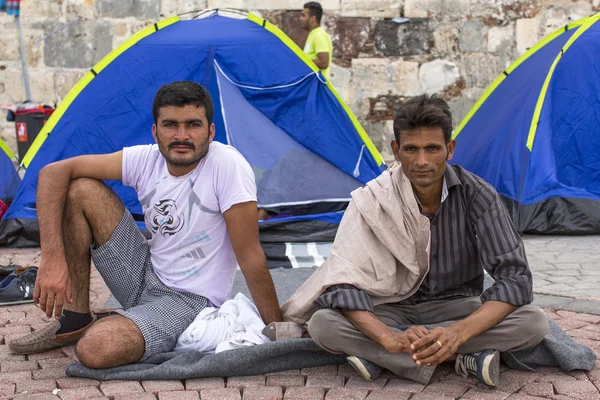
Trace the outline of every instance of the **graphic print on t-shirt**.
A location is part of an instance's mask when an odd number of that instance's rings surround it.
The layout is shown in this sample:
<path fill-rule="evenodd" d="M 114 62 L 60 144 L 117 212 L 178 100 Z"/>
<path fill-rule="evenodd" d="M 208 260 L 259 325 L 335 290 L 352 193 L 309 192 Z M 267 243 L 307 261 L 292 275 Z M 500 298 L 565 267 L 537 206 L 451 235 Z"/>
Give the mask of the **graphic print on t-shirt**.
<path fill-rule="evenodd" d="M 176 203 L 173 199 L 163 199 L 154 204 L 154 205 L 150 215 L 150 227 L 154 235 L 159 232 L 162 236 L 166 237 L 174 235 L 181 230 L 185 223 L 183 216 L 178 214 Z"/>

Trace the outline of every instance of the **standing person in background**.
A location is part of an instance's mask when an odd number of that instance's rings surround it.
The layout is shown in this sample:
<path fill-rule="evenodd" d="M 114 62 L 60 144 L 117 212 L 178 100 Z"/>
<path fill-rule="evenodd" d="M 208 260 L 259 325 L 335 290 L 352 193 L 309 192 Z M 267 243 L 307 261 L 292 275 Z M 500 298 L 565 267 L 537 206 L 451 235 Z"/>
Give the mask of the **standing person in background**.
<path fill-rule="evenodd" d="M 304 4 L 300 19 L 303 28 L 309 32 L 304 49 L 306 54 L 321 71 L 325 78 L 329 79 L 332 54 L 332 43 L 330 38 L 326 31 L 320 26 L 323 13 L 323 9 L 320 3 L 312 1 Z"/>

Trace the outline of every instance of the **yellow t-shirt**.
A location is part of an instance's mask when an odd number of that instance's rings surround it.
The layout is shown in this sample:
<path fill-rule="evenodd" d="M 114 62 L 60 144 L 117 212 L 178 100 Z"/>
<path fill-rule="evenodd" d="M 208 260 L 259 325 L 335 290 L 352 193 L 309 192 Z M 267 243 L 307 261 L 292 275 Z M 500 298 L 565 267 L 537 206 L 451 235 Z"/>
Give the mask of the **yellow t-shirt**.
<path fill-rule="evenodd" d="M 329 64 L 327 68 L 321 71 L 325 78 L 329 79 L 330 68 L 331 64 L 332 56 L 332 43 L 330 38 L 326 31 L 321 27 L 311 30 L 307 38 L 304 50 L 309 59 L 314 60 L 318 59 L 317 53 L 327 52 L 329 56 Z"/>

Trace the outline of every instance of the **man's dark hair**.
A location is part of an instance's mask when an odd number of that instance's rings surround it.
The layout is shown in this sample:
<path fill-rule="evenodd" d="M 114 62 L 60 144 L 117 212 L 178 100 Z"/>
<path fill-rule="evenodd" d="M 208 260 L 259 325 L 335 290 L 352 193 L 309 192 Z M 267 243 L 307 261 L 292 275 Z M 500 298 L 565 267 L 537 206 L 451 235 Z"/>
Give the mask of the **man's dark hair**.
<path fill-rule="evenodd" d="M 401 105 L 396 112 L 393 127 L 396 142 L 400 144 L 400 132 L 407 131 L 420 127 L 439 127 L 443 131 L 446 143 L 450 143 L 452 130 L 452 116 L 449 106 L 446 101 L 436 95 L 423 94 L 418 96 L 412 97 Z"/>
<path fill-rule="evenodd" d="M 323 9 L 320 3 L 318 2 L 311 1 L 304 4 L 303 8 L 308 9 L 309 11 L 309 16 L 315 16 L 316 18 L 317 23 L 320 24 L 323 13 Z"/>
<path fill-rule="evenodd" d="M 204 108 L 209 127 L 212 123 L 213 115 L 214 111 L 213 104 L 211 97 L 207 90 L 200 84 L 190 81 L 179 81 L 167 84 L 161 87 L 158 91 L 154 99 L 152 111 L 155 124 L 158 123 L 159 111 L 161 107 L 168 106 L 185 107 L 183 106 L 191 105 Z"/>

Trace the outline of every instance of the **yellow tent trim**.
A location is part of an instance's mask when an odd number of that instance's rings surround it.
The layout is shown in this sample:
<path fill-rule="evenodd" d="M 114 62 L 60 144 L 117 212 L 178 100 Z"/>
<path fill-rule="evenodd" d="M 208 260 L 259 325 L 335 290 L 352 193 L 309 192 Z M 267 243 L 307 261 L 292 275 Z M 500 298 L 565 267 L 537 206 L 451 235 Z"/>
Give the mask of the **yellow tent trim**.
<path fill-rule="evenodd" d="M 535 138 L 543 105 L 552 76 L 558 63 L 564 54 L 570 47 L 583 33 L 597 22 L 600 18 L 600 13 L 588 18 L 585 22 L 572 36 L 563 47 L 560 52 L 556 57 L 547 75 L 538 98 L 531 123 L 526 144 L 528 149 L 532 152 L 533 145 Z"/>
<path fill-rule="evenodd" d="M 591 17 L 585 17 L 577 21 L 571 23 L 553 32 L 537 43 L 522 55 L 505 70 L 502 74 L 498 76 L 486 90 L 470 110 L 453 133 L 452 139 L 455 139 L 477 111 L 498 86 L 502 83 L 505 78 L 533 54 L 565 32 L 579 26 L 583 25 Z"/>
<path fill-rule="evenodd" d="M 2 149 L 11 160 L 15 158 L 15 156 L 14 154 L 5 142 L 3 142 L 0 138 L 0 149 Z"/>
<path fill-rule="evenodd" d="M 179 21 L 179 17 L 174 16 L 147 27 L 133 35 L 127 40 L 108 54 L 92 68 L 89 72 L 85 74 L 69 92 L 45 124 L 30 147 L 22 161 L 21 165 L 28 167 L 37 152 L 57 123 L 74 100 L 89 83 L 98 74 L 120 55 L 135 44 L 142 39 L 163 28 Z"/>
<path fill-rule="evenodd" d="M 275 26 L 262 18 L 251 13 L 249 13 L 247 18 L 257 24 L 262 26 L 276 36 L 294 52 L 312 71 L 317 72 L 319 71 L 318 67 L 314 64 L 298 46 L 298 45 L 289 38 L 285 33 Z M 376 162 L 380 167 L 383 163 L 383 159 L 381 155 L 362 126 L 358 121 L 352 112 L 335 89 L 328 79 L 326 86 L 330 89 L 352 122 L 355 128 Z"/>

